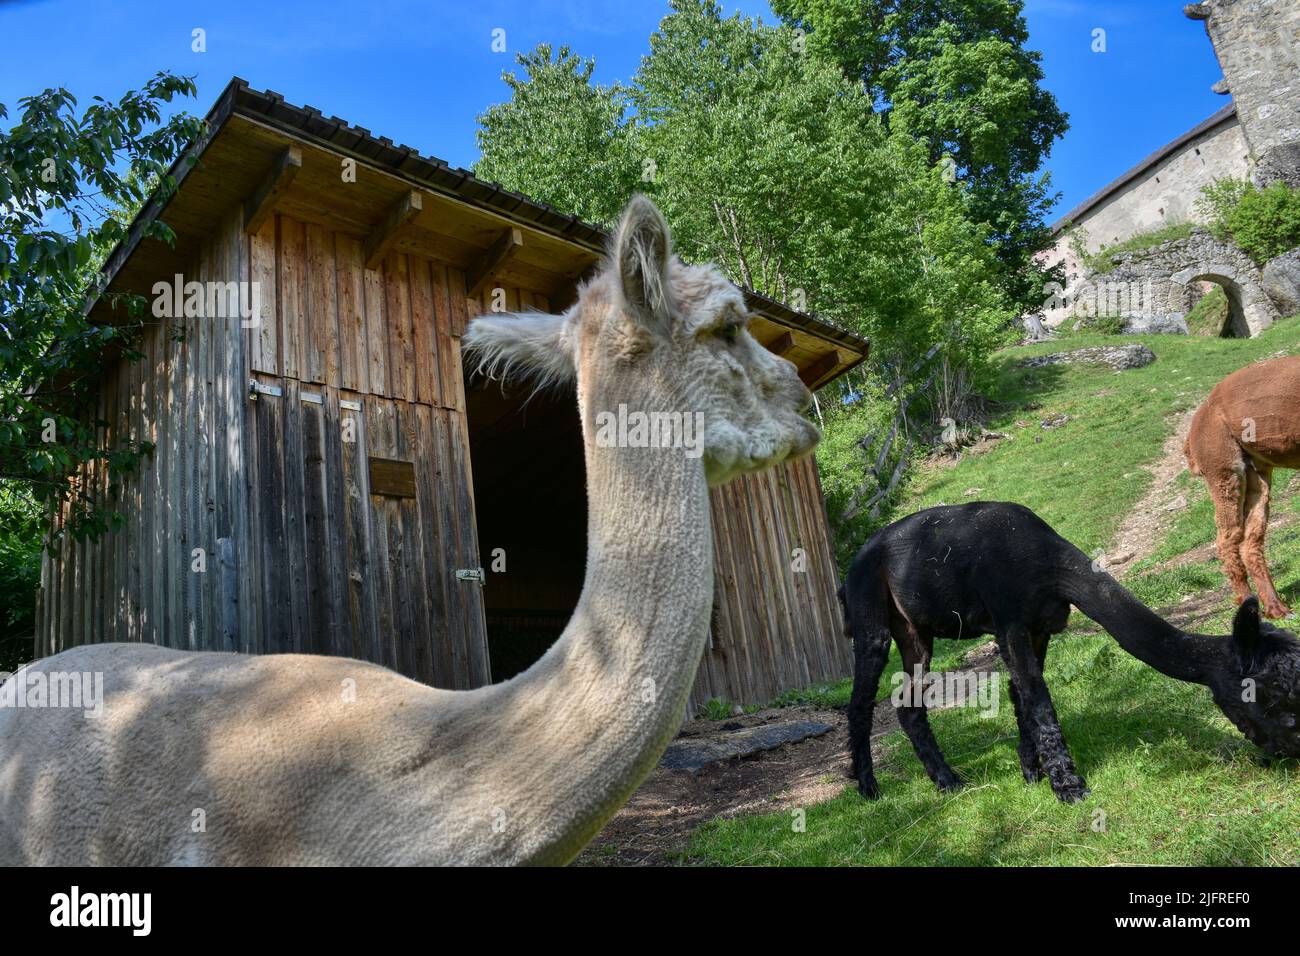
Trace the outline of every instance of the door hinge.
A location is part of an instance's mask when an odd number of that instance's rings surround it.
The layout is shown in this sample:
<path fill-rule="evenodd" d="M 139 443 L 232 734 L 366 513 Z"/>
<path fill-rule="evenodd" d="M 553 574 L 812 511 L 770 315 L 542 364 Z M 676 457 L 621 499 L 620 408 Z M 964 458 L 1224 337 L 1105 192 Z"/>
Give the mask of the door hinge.
<path fill-rule="evenodd" d="M 472 581 L 476 582 L 481 586 L 485 586 L 485 572 L 480 566 L 479 568 L 461 569 L 456 569 L 456 576 L 458 580 L 465 581 Z"/>
<path fill-rule="evenodd" d="M 255 380 L 251 380 L 249 384 L 249 401 L 257 401 L 259 395 L 268 395 L 278 397 L 282 396 L 282 389 L 278 386 L 264 384 Z"/>

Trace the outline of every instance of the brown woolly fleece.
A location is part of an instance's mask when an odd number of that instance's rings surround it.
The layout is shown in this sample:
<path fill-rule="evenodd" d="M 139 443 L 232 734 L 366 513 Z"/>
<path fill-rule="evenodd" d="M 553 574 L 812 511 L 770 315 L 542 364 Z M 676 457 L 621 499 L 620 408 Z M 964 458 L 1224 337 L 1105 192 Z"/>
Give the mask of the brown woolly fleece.
<path fill-rule="evenodd" d="M 1266 562 L 1263 544 L 1267 530 L 1272 473 L 1274 468 L 1300 468 L 1300 356 L 1289 356 L 1254 364 L 1230 374 L 1214 388 L 1194 416 L 1184 450 L 1190 471 L 1205 478 L 1215 507 L 1218 552 L 1239 604 L 1251 595 L 1247 573 L 1258 589 L 1265 616 L 1279 618 L 1290 613 L 1278 596 Z"/>

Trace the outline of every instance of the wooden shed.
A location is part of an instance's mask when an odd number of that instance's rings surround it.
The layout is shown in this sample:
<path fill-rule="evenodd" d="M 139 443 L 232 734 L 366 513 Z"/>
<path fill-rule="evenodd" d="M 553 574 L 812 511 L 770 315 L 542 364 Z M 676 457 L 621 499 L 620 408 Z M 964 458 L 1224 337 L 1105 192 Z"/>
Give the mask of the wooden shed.
<path fill-rule="evenodd" d="M 101 469 L 82 475 L 83 490 L 114 502 L 128 523 L 96 543 L 67 540 L 43 565 L 36 640 L 38 656 L 90 641 L 147 641 L 181 648 L 346 655 L 376 661 L 436 687 L 467 688 L 508 677 L 538 657 L 559 633 L 578 597 L 584 569 L 587 507 L 576 401 L 563 393 L 525 399 L 468 377 L 458 342 L 469 318 L 491 308 L 561 310 L 603 252 L 607 237 L 598 229 L 310 108 L 297 108 L 236 78 L 208 115 L 209 131 L 175 166 L 179 188 L 167 203 L 155 198 L 105 266 L 109 292 L 136 291 L 171 315 L 149 321 L 137 361 L 113 360 L 103 369 L 97 407 L 109 442 L 128 436 L 157 446 L 140 474 L 111 489 Z M 716 488 L 711 495 L 717 559 L 717 594 L 712 633 L 692 698 L 695 707 L 712 697 L 757 704 L 788 688 L 840 677 L 849 671 L 824 504 L 814 463 L 809 458 Z M 864 360 L 868 346 L 861 339 L 752 293 L 753 332 L 767 347 L 795 362 L 814 389 Z M 139 223 L 160 215 L 176 233 L 175 246 L 140 237 Z M 90 308 L 104 323 L 122 320 L 103 295 Z"/>

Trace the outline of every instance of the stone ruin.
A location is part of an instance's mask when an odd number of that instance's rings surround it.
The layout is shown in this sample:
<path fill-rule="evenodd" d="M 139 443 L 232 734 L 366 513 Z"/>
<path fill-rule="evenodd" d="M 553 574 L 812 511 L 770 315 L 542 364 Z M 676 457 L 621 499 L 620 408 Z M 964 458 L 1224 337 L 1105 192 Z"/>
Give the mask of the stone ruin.
<path fill-rule="evenodd" d="M 1125 332 L 1188 332 L 1185 319 L 1207 283 L 1219 284 L 1226 293 L 1230 312 L 1223 335 L 1246 337 L 1257 334 L 1282 316 L 1300 313 L 1300 249 L 1290 251 L 1259 268 L 1242 250 L 1199 229 L 1187 237 L 1113 256 L 1114 269 L 1086 275 L 1049 305 L 1055 309 L 1067 308 L 1078 318 L 1101 316 L 1123 319 Z M 1261 188 L 1280 181 L 1293 188 L 1300 188 L 1300 0 L 1209 0 L 1184 7 L 1185 16 L 1203 22 L 1225 77 L 1213 86 L 1216 93 L 1231 94 L 1250 154 L 1251 178 Z"/>
<path fill-rule="evenodd" d="M 1102 287 L 1111 285 L 1145 290 L 1144 300 L 1119 315 L 1126 318 L 1126 332 L 1187 331 L 1184 318 L 1200 296 L 1199 282 L 1214 282 L 1224 289 L 1229 303 L 1229 320 L 1223 334 L 1235 337 L 1249 337 L 1257 334 L 1282 316 L 1265 290 L 1261 271 L 1247 255 L 1234 245 L 1217 240 L 1206 231 L 1198 230 L 1187 237 L 1162 243 L 1148 249 L 1117 254 L 1113 259 L 1115 269 L 1087 280 Z M 1099 314 L 1116 314 L 1108 311 Z"/>

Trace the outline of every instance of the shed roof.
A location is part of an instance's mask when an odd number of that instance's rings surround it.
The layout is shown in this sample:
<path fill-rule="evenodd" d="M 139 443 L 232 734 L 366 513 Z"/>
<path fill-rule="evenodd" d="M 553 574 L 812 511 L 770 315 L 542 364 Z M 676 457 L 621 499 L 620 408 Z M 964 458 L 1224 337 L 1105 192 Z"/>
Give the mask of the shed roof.
<path fill-rule="evenodd" d="M 179 188 L 169 199 L 157 193 L 142 209 L 125 238 L 105 261 L 106 290 L 146 292 L 159 277 L 184 272 L 203 238 L 235 203 L 255 204 L 274 183 L 276 165 L 291 147 L 300 165 L 284 188 L 272 190 L 275 208 L 304 221 L 375 240 L 388 231 L 392 249 L 443 259 L 471 273 L 488 269 L 504 282 L 542 291 L 562 302 L 571 296 L 578 280 L 604 255 L 609 238 L 604 230 L 434 158 L 311 108 L 291 105 L 275 92 L 254 90 L 241 78 L 232 79 L 207 115 L 208 131 L 179 158 L 171 170 Z M 809 387 L 818 388 L 866 359 L 870 343 L 854 334 L 748 289 L 744 293 L 756 317 L 751 328 L 761 343 L 796 363 Z M 163 215 L 177 236 L 175 246 L 141 236 L 143 223 Z M 339 158 L 351 159 L 374 175 L 358 175 L 356 183 L 342 183 Z M 512 229 L 524 240 L 509 260 L 495 255 Z M 88 306 L 92 315 L 112 320 L 104 295 Z M 400 234 L 393 232 L 391 210 L 408 203 Z M 411 195 L 418 194 L 415 211 L 409 210 Z"/>

